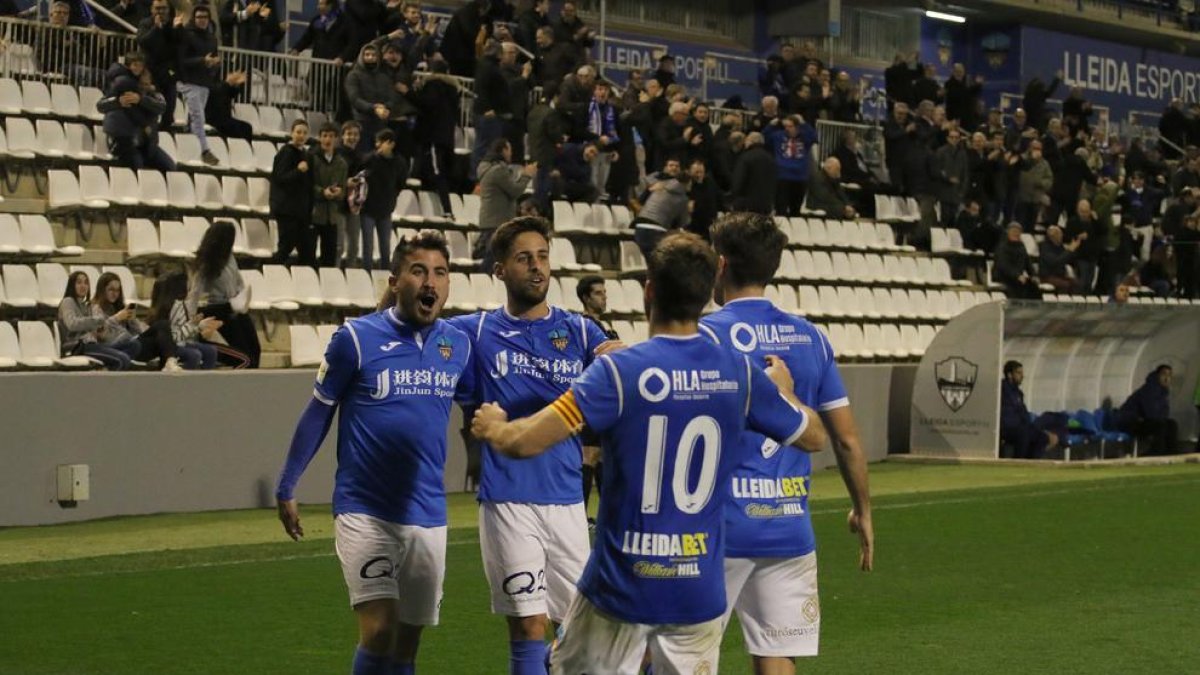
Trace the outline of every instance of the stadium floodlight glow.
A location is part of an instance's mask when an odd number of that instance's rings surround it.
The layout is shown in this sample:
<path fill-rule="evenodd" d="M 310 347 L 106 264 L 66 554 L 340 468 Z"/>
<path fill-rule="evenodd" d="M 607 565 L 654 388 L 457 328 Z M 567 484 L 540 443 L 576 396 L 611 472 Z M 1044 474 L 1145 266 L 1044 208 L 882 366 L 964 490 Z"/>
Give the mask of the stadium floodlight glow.
<path fill-rule="evenodd" d="M 932 10 L 926 10 L 925 15 L 927 18 L 946 21 L 956 23 L 966 23 L 966 18 L 960 15 L 951 14 Z"/>

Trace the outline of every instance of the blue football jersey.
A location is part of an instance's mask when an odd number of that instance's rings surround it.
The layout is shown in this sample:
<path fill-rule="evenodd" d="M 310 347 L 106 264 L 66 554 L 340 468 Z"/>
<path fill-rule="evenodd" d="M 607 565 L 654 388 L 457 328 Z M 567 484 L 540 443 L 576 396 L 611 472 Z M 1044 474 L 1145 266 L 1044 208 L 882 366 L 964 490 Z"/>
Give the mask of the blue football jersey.
<path fill-rule="evenodd" d="M 593 351 L 608 339 L 598 326 L 581 315 L 552 306 L 547 317 L 530 321 L 512 317 L 505 308 L 448 319 L 450 323 L 468 334 L 474 349 L 475 403 L 496 402 L 514 419 L 529 416 L 564 394 L 594 359 Z M 533 459 L 513 459 L 496 452 L 487 444 L 483 444 L 479 501 L 493 503 L 572 504 L 582 502 L 582 448 L 579 439 L 572 437 Z"/>
<path fill-rule="evenodd" d="M 807 453 L 785 452 L 774 440 L 749 430 L 742 438 L 741 462 L 734 471 L 728 486 L 730 499 L 727 503 L 727 554 L 731 557 L 793 557 L 807 554 L 815 549 L 815 539 L 808 507 L 808 496 L 811 478 L 811 459 Z M 837 368 L 833 351 L 824 335 L 807 320 L 780 310 L 764 298 L 746 298 L 729 302 L 720 311 L 703 318 L 702 329 L 720 343 L 751 357 L 756 366 L 766 367 L 765 357 L 772 354 L 784 360 L 794 379 L 797 398 L 819 412 L 850 405 Z"/>
<path fill-rule="evenodd" d="M 599 359 L 555 407 L 568 423 L 575 421 L 574 414 L 600 435 L 604 458 L 604 486 L 599 507 L 594 548 L 579 584 L 580 591 L 600 610 L 627 622 L 652 624 L 699 623 L 720 616 L 725 610 L 723 510 L 726 499 L 724 488 L 742 450 L 740 439 L 747 425 L 790 446 L 808 424 L 804 414 L 789 404 L 762 370 L 753 367 L 748 359 L 699 335 L 683 338 L 661 336 Z"/>
<path fill-rule="evenodd" d="M 451 401 L 471 388 L 471 343 L 465 334 L 441 320 L 421 332 L 403 323 L 390 309 L 347 321 L 333 336 L 317 376 L 314 396 L 326 404 L 339 406 L 336 471 L 333 504 L 333 513 L 360 513 L 401 524 L 430 527 L 447 525 L 444 472 Z"/>

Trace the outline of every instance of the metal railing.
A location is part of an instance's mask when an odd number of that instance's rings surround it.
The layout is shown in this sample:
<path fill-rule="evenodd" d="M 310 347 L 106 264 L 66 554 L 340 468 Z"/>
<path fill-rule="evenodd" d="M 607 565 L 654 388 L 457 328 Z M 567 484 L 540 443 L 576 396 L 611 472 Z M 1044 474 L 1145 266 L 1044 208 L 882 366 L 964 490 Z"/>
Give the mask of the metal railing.
<path fill-rule="evenodd" d="M 120 57 L 137 48 L 134 36 L 101 31 L 93 28 L 57 27 L 49 24 L 10 18 L 0 18 L 0 75 L 7 77 L 33 78 L 79 86 L 103 87 L 105 69 Z"/>
<path fill-rule="evenodd" d="M 256 51 L 236 48 L 221 48 L 219 52 L 222 58 L 222 75 L 241 70 L 247 74 L 247 83 L 238 96 L 236 102 L 320 110 L 324 112 L 333 111 L 338 106 L 345 74 L 343 67 L 330 60 L 312 58 L 308 56 Z"/>
<path fill-rule="evenodd" d="M 1110 109 L 1106 106 L 1092 104 L 1092 109 L 1095 116 L 1092 126 L 1097 129 L 1107 138 L 1113 131 L 1113 122 Z M 1023 94 L 1001 93 L 999 107 L 1006 121 L 1011 119 L 1011 113 L 1022 106 Z M 1062 101 L 1058 99 L 1047 99 L 1046 104 L 1046 113 L 1056 113 L 1061 116 L 1062 110 Z"/>
<path fill-rule="evenodd" d="M 886 165 L 885 143 L 881 126 L 866 124 L 856 124 L 824 120 L 818 120 L 816 126 L 819 148 L 819 156 L 815 158 L 819 162 L 832 155 L 841 144 L 844 133 L 854 131 L 859 141 L 859 148 L 868 166 L 873 169 L 880 169 Z"/>

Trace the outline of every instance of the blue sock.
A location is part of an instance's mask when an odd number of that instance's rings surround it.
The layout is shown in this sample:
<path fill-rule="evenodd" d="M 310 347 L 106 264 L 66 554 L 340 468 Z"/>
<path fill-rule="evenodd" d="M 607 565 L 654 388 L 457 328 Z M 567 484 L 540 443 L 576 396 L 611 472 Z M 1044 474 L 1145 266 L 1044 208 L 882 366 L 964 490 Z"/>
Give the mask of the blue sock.
<path fill-rule="evenodd" d="M 367 651 L 360 646 L 356 650 L 353 665 L 352 675 L 389 675 L 390 656 L 386 655 L 376 655 Z"/>
<path fill-rule="evenodd" d="M 405 663 L 391 662 L 391 668 L 388 672 L 388 675 L 415 675 L 415 663 Z"/>
<path fill-rule="evenodd" d="M 510 645 L 510 675 L 546 675 L 545 656 L 545 642 L 541 640 L 511 640 Z"/>

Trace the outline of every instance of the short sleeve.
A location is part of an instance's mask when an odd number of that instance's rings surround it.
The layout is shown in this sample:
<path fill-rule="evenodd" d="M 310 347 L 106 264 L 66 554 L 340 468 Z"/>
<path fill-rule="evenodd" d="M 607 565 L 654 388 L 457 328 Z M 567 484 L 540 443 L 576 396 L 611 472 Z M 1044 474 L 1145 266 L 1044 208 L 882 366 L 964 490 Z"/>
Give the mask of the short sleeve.
<path fill-rule="evenodd" d="M 314 396 L 324 404 L 334 406 L 340 402 L 348 391 L 358 372 L 360 357 L 359 346 L 351 324 L 346 323 L 336 331 L 326 350 L 325 356 L 318 370 L 314 392 Z"/>
<path fill-rule="evenodd" d="M 850 405 L 849 399 L 834 357 L 833 351 L 824 335 L 817 333 L 824 349 L 825 362 L 819 385 L 815 407 L 818 411 L 824 412 Z"/>
<path fill-rule="evenodd" d="M 470 340 L 464 336 L 463 341 L 468 352 L 459 378 L 454 400 L 462 406 L 476 405 L 480 402 L 478 397 L 477 388 L 476 366 L 474 356 L 474 346 Z"/>
<path fill-rule="evenodd" d="M 597 359 L 587 368 L 571 388 L 575 401 L 587 426 L 596 432 L 602 432 L 614 426 L 622 413 L 623 403 L 623 394 L 621 382 L 614 362 L 610 356 L 606 355 Z"/>
<path fill-rule="evenodd" d="M 744 360 L 748 372 L 748 382 L 747 421 L 749 428 L 777 441 L 782 445 L 793 445 L 806 429 L 808 422 L 807 416 L 783 397 L 778 388 L 763 370 L 753 366 L 747 356 Z"/>

